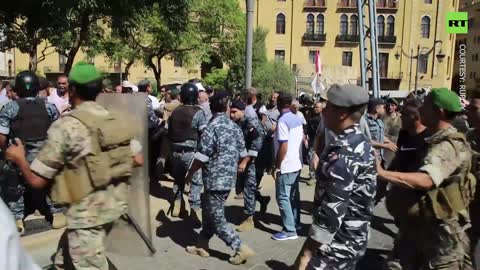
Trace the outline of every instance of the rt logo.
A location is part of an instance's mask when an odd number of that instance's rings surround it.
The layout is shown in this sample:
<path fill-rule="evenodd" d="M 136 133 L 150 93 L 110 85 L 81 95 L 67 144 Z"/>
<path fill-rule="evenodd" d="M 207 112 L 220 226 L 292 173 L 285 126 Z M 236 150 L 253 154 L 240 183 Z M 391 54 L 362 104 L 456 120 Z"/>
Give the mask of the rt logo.
<path fill-rule="evenodd" d="M 466 12 L 448 12 L 446 15 L 446 27 L 447 33 L 454 34 L 464 34 L 468 33 L 468 13 Z"/>

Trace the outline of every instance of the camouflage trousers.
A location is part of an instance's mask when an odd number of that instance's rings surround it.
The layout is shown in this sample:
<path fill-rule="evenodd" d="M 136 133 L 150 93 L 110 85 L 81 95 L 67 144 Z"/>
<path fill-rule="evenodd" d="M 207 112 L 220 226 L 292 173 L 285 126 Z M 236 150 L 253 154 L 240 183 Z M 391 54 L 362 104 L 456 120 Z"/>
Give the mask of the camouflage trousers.
<path fill-rule="evenodd" d="M 357 260 L 345 259 L 336 258 L 328 256 L 324 256 L 320 255 L 321 256 L 313 256 L 310 261 L 306 269 L 309 270 L 355 270 L 356 268 Z"/>
<path fill-rule="evenodd" d="M 450 221 L 446 223 L 438 223 L 405 221 L 400 223 L 399 229 L 391 256 L 387 262 L 387 269 L 392 270 L 421 270 L 433 269 L 438 270 L 442 269 L 449 270 L 469 270 L 473 269 L 471 261 L 469 240 L 464 228 L 460 225 L 458 221 Z"/>
<path fill-rule="evenodd" d="M 66 229 L 60 239 L 59 245 L 54 260 L 54 269 L 58 270 L 62 269 L 89 270 L 108 270 L 109 266 L 105 252 L 105 247 L 104 242 L 107 235 L 111 230 L 113 226 L 113 222 L 103 225 L 91 228 L 79 229 Z"/>
<path fill-rule="evenodd" d="M 244 194 L 244 211 L 247 216 L 253 216 L 255 212 L 256 202 L 256 198 L 259 198 L 259 193 L 257 190 L 256 172 L 255 163 L 250 163 L 247 167 L 245 172 L 241 174 L 237 178 L 237 182 Z"/>
<path fill-rule="evenodd" d="M 181 200 L 185 186 L 185 177 L 189 166 L 194 156 L 194 152 L 172 152 L 170 156 L 171 172 L 172 176 L 175 180 L 173 189 L 175 200 Z M 200 209 L 201 205 L 201 191 L 203 186 L 201 174 L 200 170 L 193 175 L 191 184 L 190 185 L 190 190 L 189 201 L 191 209 Z"/>
<path fill-rule="evenodd" d="M 228 197 L 230 191 L 212 191 L 210 190 L 205 192 L 204 207 L 202 212 L 203 220 L 201 235 L 208 239 L 216 235 L 231 248 L 234 250 L 238 250 L 241 245 L 241 241 L 239 237 L 228 223 L 225 217 L 225 204 Z"/>

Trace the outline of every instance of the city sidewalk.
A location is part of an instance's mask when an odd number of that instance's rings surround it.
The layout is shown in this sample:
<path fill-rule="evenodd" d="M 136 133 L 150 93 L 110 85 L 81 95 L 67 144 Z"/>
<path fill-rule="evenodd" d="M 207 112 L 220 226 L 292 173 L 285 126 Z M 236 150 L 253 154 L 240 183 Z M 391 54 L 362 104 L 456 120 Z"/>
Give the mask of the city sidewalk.
<path fill-rule="evenodd" d="M 243 265 L 239 266 L 233 266 L 228 263 L 228 259 L 233 252 L 217 237 L 212 238 L 210 245 L 210 251 L 211 257 L 207 258 L 191 255 L 185 252 L 185 247 L 195 243 L 195 236 L 200 230 L 193 230 L 188 219 L 173 218 L 165 215 L 169 206 L 168 200 L 171 196 L 172 181 L 161 181 L 162 187 L 151 193 L 162 198 L 150 197 L 153 242 L 157 252 L 153 257 L 132 255 L 127 251 L 132 248 L 133 243 L 115 247 L 116 250 L 122 250 L 121 254 L 115 253 L 109 253 L 109 257 L 118 270 L 146 269 L 172 269 L 176 270 L 187 269 L 285 269 L 293 263 L 303 243 L 308 232 L 308 226 L 311 222 L 311 218 L 308 213 L 312 206 L 314 187 L 301 182 L 300 186 L 302 215 L 301 222 L 305 225 L 299 239 L 279 242 L 271 239 L 271 235 L 281 229 L 281 222 L 278 206 L 275 200 L 274 179 L 270 176 L 265 176 L 262 182 L 261 193 L 272 197 L 266 215 L 261 219 L 256 221 L 256 228 L 249 232 L 239 233 L 241 240 L 255 250 L 256 256 Z M 375 210 L 377 216 L 372 223 L 372 232 L 368 251 L 365 258 L 360 264 L 360 269 L 371 270 L 380 269 L 380 263 L 388 250 L 392 248 L 392 238 L 395 234 L 396 229 L 381 203 Z M 58 239 L 62 231 L 50 231 L 22 238 L 22 241 L 37 262 L 43 266 L 48 265 L 50 257 L 56 248 Z M 232 192 L 227 203 L 226 212 L 228 221 L 234 226 L 239 224 L 243 218 L 243 200 L 235 200 Z M 306 171 L 301 175 L 307 175 Z"/>

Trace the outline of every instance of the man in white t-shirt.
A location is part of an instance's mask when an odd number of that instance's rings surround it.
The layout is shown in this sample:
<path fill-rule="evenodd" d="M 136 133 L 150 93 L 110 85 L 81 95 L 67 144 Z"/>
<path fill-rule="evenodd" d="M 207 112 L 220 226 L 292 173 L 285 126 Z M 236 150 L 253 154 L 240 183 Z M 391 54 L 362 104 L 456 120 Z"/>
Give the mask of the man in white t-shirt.
<path fill-rule="evenodd" d="M 41 270 L 41 268 L 34 263 L 22 246 L 20 241 L 20 237 L 17 230 L 17 226 L 15 225 L 14 218 L 10 211 L 0 198 L 0 269 L 5 270 Z"/>
<path fill-rule="evenodd" d="M 300 223 L 300 217 L 299 206 L 300 202 L 299 185 L 299 178 L 302 167 L 302 143 L 304 136 L 302 120 L 297 116 L 291 112 L 291 107 L 293 98 L 291 94 L 285 93 L 280 93 L 277 103 L 278 108 L 281 113 L 277 126 L 274 139 L 275 157 L 275 169 L 273 174 L 276 179 L 276 197 L 279 207 L 283 225 L 282 231 L 273 235 L 272 238 L 280 241 L 293 239 L 297 239 L 297 227 Z"/>
<path fill-rule="evenodd" d="M 62 74 L 57 79 L 57 87 L 50 94 L 47 99 L 48 102 L 55 105 L 59 112 L 62 114 L 67 112 L 70 111 L 71 106 L 69 102 L 69 98 L 68 89 L 69 85 L 67 76 Z"/>

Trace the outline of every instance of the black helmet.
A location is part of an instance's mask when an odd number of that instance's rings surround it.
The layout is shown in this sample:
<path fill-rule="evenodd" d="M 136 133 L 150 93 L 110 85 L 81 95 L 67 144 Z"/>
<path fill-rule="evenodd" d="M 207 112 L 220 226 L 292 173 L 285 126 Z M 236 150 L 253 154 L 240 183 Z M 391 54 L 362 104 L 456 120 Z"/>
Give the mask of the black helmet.
<path fill-rule="evenodd" d="M 16 76 L 14 89 L 18 96 L 21 97 L 36 97 L 40 89 L 40 85 L 39 80 L 37 76 L 34 72 L 30 71 L 22 71 Z"/>
<path fill-rule="evenodd" d="M 198 94 L 198 87 L 191 83 L 186 83 L 181 86 L 180 92 L 181 102 L 184 104 L 189 105 L 193 105 L 197 104 Z"/>

